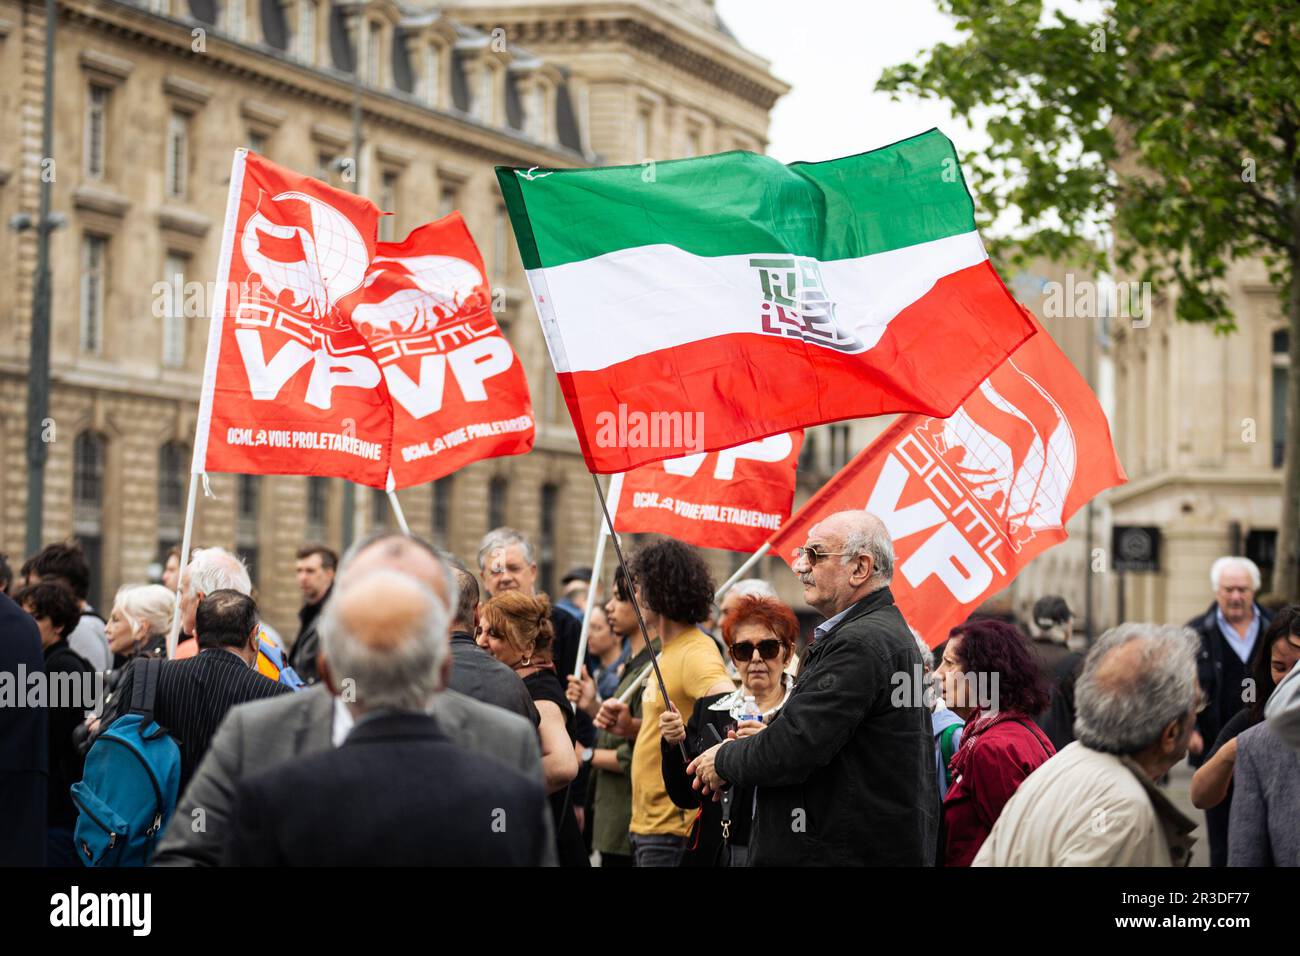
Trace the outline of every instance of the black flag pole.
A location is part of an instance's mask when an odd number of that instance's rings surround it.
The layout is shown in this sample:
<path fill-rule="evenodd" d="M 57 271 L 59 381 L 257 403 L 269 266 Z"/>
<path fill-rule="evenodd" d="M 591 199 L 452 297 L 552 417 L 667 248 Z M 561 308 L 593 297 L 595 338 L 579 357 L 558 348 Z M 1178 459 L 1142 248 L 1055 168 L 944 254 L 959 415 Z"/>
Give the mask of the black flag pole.
<path fill-rule="evenodd" d="M 612 523 L 604 493 L 597 475 L 593 471 L 592 475 L 608 531 L 613 542 L 619 565 L 623 573 L 646 648 L 650 652 L 651 662 L 666 709 L 671 704 L 653 645 L 644 621 L 631 574 L 626 564 L 619 540 Z M 684 761 L 689 765 L 690 761 L 683 739 L 678 745 Z"/>

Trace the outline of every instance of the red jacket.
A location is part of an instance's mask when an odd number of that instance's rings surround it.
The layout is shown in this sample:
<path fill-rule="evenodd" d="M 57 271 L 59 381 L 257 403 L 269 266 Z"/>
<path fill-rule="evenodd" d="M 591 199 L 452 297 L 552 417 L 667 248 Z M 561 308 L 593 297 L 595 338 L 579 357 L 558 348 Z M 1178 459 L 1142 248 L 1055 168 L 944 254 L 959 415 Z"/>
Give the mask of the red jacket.
<path fill-rule="evenodd" d="M 1006 803 L 1026 777 L 1055 754 L 1054 746 L 1030 716 L 1003 712 L 992 715 L 983 715 L 966 726 L 959 749 L 950 762 L 955 777 L 943 804 L 943 860 L 945 866 L 970 866 Z"/>

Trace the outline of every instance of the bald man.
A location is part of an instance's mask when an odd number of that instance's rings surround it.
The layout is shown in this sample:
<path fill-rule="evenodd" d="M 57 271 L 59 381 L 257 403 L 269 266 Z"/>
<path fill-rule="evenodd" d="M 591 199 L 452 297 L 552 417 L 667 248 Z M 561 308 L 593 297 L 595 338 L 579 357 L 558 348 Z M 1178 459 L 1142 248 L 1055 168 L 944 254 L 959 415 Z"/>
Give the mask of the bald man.
<path fill-rule="evenodd" d="M 359 560 L 344 585 L 320 614 L 322 678 L 355 722 L 340 746 L 301 756 L 241 780 L 237 785 L 232 832 L 226 839 L 223 863 L 236 866 L 539 866 L 551 859 L 549 805 L 540 782 L 452 742 L 426 709 L 429 698 L 444 687 L 450 670 L 447 603 L 411 575 L 392 570 L 376 559 L 363 571 Z"/>
<path fill-rule="evenodd" d="M 303 692 L 266 701 L 280 706 L 235 707 L 226 717 L 180 802 L 155 856 L 155 865 L 219 865 L 226 833 L 232 819 L 234 791 L 239 780 L 297 756 L 339 746 L 352 728 L 354 716 L 323 682 Z M 433 696 L 428 709 L 448 738 L 470 749 L 489 755 L 532 778 L 542 781 L 540 750 L 536 730 L 528 720 L 445 688 Z M 381 568 L 403 572 L 426 586 L 448 608 L 453 591 L 449 566 L 426 542 L 396 533 L 382 532 L 361 537 L 341 560 L 335 592 L 342 593 L 351 581 Z M 327 654 L 320 655 L 325 671 L 330 667 Z"/>
<path fill-rule="evenodd" d="M 895 689 L 923 667 L 917 646 L 888 589 L 894 566 L 893 544 L 881 520 L 863 511 L 836 512 L 810 529 L 805 545 L 798 549 L 793 571 L 804 585 L 804 599 L 828 618 L 814 632 L 789 699 L 768 727 L 758 734 L 713 746 L 689 765 L 701 793 L 717 793 L 731 784 L 757 787 L 757 809 L 748 849 L 750 866 L 830 865 L 834 866 L 933 865 L 936 859 L 939 807 L 930 714 L 920 694 L 898 694 Z"/>

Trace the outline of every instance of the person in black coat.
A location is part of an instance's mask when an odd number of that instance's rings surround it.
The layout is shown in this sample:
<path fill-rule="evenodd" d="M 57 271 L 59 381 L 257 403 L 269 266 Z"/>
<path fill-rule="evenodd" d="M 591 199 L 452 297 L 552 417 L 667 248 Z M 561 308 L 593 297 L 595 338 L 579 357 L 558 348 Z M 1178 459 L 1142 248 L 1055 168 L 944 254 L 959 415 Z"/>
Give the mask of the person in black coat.
<path fill-rule="evenodd" d="M 493 657 L 477 644 L 474 632 L 477 627 L 480 591 L 476 578 L 465 569 L 452 564 L 458 589 L 458 601 L 451 627 L 451 641 L 452 669 L 448 687 L 458 692 L 523 716 L 536 727 L 540 722 L 538 711 L 526 687 L 515 672 Z"/>
<path fill-rule="evenodd" d="M 291 760 L 239 782 L 222 861 L 227 865 L 292 866 L 541 865 L 554 859 L 550 812 L 540 781 L 531 780 L 502 763 L 455 746 L 439 731 L 437 720 L 424 712 L 431 697 L 445 685 L 448 669 L 447 614 L 440 598 L 413 577 L 385 568 L 345 580 L 318 622 L 325 662 L 321 677 L 332 692 L 342 694 L 355 722 L 341 746 Z"/>
<path fill-rule="evenodd" d="M 300 628 L 289 654 L 288 664 L 306 684 L 314 684 L 320 679 L 317 667 L 319 648 L 317 624 L 320 613 L 331 593 L 338 563 L 337 554 L 323 545 L 307 545 L 297 551 L 296 575 L 305 599 L 304 606 L 299 610 Z"/>
<path fill-rule="evenodd" d="M 4 838 L 0 840 L 0 866 L 44 866 L 46 855 L 47 804 L 47 710 L 41 707 L 3 706 L 0 710 L 0 818 L 3 822 Z M 10 682 L 14 694 L 26 694 L 26 675 L 44 672 L 40 632 L 34 620 L 7 596 L 0 593 L 0 679 Z"/>
<path fill-rule="evenodd" d="M 1204 613 L 1186 623 L 1197 634 L 1201 644 L 1197 659 L 1198 680 L 1208 705 L 1198 714 L 1195 732 L 1189 748 L 1189 760 L 1193 767 L 1201 766 L 1224 726 L 1246 703 L 1244 691 L 1249 677 L 1249 660 L 1255 644 L 1271 623 L 1272 614 L 1254 602 L 1261 575 L 1256 565 L 1245 557 L 1224 557 L 1215 561 L 1211 569 L 1211 582 L 1215 589 L 1215 601 Z"/>
<path fill-rule="evenodd" d="M 674 709 L 660 716 L 662 776 L 669 796 L 682 809 L 702 808 L 681 865 L 686 866 L 745 866 L 751 825 L 754 787 L 733 786 L 718 803 L 703 797 L 692 787 L 694 778 L 686 772 L 687 762 L 678 743 L 684 741 L 690 759 L 732 734 L 740 739 L 760 732 L 776 717 L 794 685 L 785 669 L 791 660 L 800 632 L 793 611 L 773 598 L 741 596 L 721 622 L 722 637 L 739 673 L 743 685 L 735 691 L 699 698 L 686 726 Z M 752 696 L 762 721 L 744 720 L 746 696 Z"/>
<path fill-rule="evenodd" d="M 882 522 L 863 510 L 832 514 L 809 530 L 806 546 L 798 549 L 793 569 L 804 585 L 804 600 L 830 617 L 814 632 L 789 699 L 767 729 L 748 738 L 713 745 L 687 767 L 704 793 L 720 790 L 726 784 L 758 787 L 757 814 L 749 848 L 749 865 L 888 865 L 926 866 L 935 864 L 940 809 L 930 714 L 922 693 L 897 694 L 895 675 L 919 673 L 923 667 L 917 646 L 887 587 L 893 571 L 893 545 Z"/>
<path fill-rule="evenodd" d="M 78 625 L 81 615 L 80 602 L 69 588 L 51 579 L 25 588 L 15 599 L 35 621 L 40 632 L 46 673 L 48 680 L 46 705 L 48 712 L 47 865 L 80 867 L 81 863 L 73 841 L 77 812 L 71 797 L 71 785 L 81 779 L 85 759 L 74 741 L 74 733 L 82 724 L 84 712 L 95 706 L 96 689 L 93 682 L 94 668 L 70 647 L 67 638 Z"/>

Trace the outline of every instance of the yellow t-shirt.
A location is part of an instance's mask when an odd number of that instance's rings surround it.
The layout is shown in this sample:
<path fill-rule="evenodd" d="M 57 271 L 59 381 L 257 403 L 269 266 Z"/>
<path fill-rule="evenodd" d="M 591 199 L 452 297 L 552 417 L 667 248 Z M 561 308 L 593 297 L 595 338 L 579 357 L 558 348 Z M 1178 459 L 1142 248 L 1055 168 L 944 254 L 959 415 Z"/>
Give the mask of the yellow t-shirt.
<path fill-rule="evenodd" d="M 659 685 L 652 672 L 645 685 L 642 698 L 642 723 L 635 745 L 632 762 L 632 811 L 630 831 L 637 834 L 662 834 L 687 835 L 696 813 L 676 806 L 668 796 L 662 778 L 659 721 L 660 714 L 666 709 L 660 698 Z M 669 696 L 685 721 L 689 721 L 697 700 L 706 695 L 709 689 L 720 682 L 730 680 L 716 644 L 696 627 L 669 640 L 658 660 Z"/>

